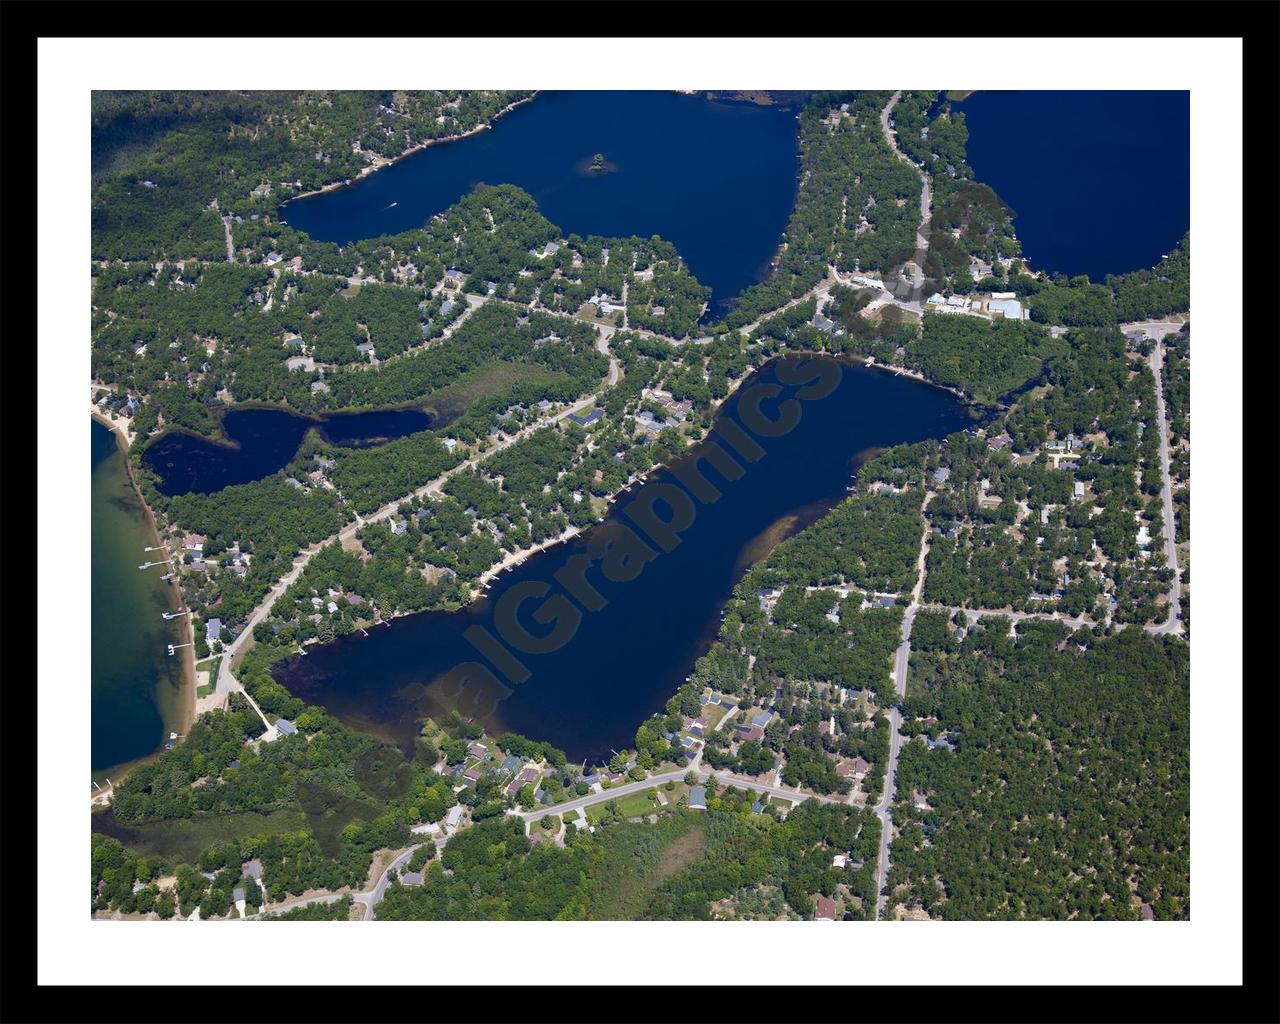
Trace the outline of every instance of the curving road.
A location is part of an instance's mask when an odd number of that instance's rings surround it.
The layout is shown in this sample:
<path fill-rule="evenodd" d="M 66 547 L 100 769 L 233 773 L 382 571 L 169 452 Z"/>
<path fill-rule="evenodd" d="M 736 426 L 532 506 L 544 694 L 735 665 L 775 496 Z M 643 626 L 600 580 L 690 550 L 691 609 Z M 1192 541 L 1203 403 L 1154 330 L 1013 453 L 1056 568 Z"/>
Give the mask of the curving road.
<path fill-rule="evenodd" d="M 921 302 L 924 282 L 923 268 L 928 248 L 928 230 L 931 219 L 931 188 L 929 176 L 902 151 L 897 144 L 896 131 L 890 123 L 893 108 L 900 101 L 902 94 L 901 90 L 895 92 L 881 112 L 880 118 L 883 132 L 887 142 L 897 157 L 915 170 L 921 179 L 920 213 L 921 219 L 916 238 L 917 248 L 913 258 L 915 265 L 912 284 L 912 303 L 917 304 Z"/>

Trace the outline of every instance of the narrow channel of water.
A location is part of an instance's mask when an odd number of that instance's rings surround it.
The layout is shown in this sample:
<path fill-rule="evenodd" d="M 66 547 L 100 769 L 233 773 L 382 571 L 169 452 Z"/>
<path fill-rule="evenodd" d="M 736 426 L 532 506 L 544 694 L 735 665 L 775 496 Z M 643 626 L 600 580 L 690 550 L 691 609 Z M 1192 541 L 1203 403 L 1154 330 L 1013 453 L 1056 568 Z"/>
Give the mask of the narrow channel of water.
<path fill-rule="evenodd" d="M 157 438 L 143 450 L 142 463 L 159 477 L 158 490 L 169 496 L 191 492 L 207 493 L 270 476 L 293 460 L 308 429 L 316 428 L 328 442 L 345 447 L 368 447 L 430 428 L 434 421 L 430 414 L 418 409 L 395 409 L 333 414 L 316 419 L 278 408 L 232 408 L 222 416 L 222 428 L 229 442 L 217 442 L 182 431 L 170 431 Z"/>

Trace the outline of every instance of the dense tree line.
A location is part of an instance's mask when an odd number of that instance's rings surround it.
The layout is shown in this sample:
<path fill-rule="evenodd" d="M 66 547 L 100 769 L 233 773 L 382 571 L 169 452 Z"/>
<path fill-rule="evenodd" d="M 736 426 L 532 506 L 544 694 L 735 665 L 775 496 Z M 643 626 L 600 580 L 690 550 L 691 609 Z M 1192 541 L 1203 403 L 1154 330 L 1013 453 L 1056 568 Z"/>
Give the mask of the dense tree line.
<path fill-rule="evenodd" d="M 906 344 L 906 362 L 923 370 L 932 380 L 958 387 L 982 402 L 992 402 L 1038 378 L 1046 361 L 1068 350 L 1066 343 L 1051 336 L 1045 328 L 1027 321 L 989 320 L 972 316 L 926 312 L 923 317 L 921 337 Z"/>
<path fill-rule="evenodd" d="M 954 750 L 907 743 L 900 756 L 894 820 L 902 831 L 893 843 L 889 898 L 947 919 L 1137 919 L 1140 901 L 1151 906 L 1157 919 L 1189 918 L 1189 665 L 1187 645 L 1179 639 L 1152 637 L 1133 629 L 1103 640 L 1082 633 L 1070 638 L 1060 623 L 1023 622 L 1016 642 L 1008 637 L 1006 622 L 972 630 L 957 651 L 914 651 L 905 709 L 916 715 L 935 717 Z M 929 810 L 916 810 L 911 793 L 925 794 Z"/>
<path fill-rule="evenodd" d="M 745 899 L 760 886 L 782 889 L 792 916 L 810 917 L 813 895 L 844 895 L 848 917 L 863 917 L 874 904 L 874 869 L 880 827 L 873 814 L 845 805 L 801 804 L 782 821 L 750 810 L 756 796 L 725 790 L 709 797 L 707 813 L 684 811 L 664 814 L 656 824 L 609 823 L 592 834 L 570 828 L 564 848 L 546 843 L 531 844 L 518 821 L 498 819 L 481 822 L 451 840 L 439 861 L 428 862 L 422 886 L 393 885 L 377 908 L 378 920 L 635 920 L 710 919 L 715 901 Z M 664 877 L 663 867 L 679 849 L 700 849 L 694 861 Z M 842 870 L 831 866 L 835 852 L 852 853 L 850 865 Z"/>
<path fill-rule="evenodd" d="M 424 142 L 467 132 L 528 93 L 472 91 L 451 96 L 432 92 L 105 91 L 94 94 L 92 115 L 95 179 L 92 204 L 94 258 L 150 260 L 169 256 L 220 259 L 225 255 L 219 212 L 271 216 L 282 198 L 357 175 L 374 155 L 389 158 Z"/>

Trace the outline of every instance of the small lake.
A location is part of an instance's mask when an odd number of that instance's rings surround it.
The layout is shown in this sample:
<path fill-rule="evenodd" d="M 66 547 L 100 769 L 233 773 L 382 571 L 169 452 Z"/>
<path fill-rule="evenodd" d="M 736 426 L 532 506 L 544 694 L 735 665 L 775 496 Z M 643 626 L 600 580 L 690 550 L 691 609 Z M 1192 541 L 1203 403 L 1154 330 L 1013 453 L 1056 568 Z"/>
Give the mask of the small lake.
<path fill-rule="evenodd" d="M 1176 246 L 1189 227 L 1189 91 L 979 91 L 954 107 L 964 113 L 969 132 L 968 159 L 978 180 L 991 186 L 1016 213 L 1014 226 L 1032 268 L 1071 276 L 1085 274 L 1099 283 L 1105 276 L 1151 267 Z"/>
<path fill-rule="evenodd" d="M 270 476 L 292 461 L 307 431 L 314 426 L 329 443 L 346 447 L 368 447 L 430 428 L 433 421 L 429 414 L 417 408 L 336 414 L 316 419 L 281 409 L 231 409 L 224 414 L 221 427 L 231 443 L 221 443 L 181 431 L 169 431 L 147 446 L 142 455 L 143 464 L 160 478 L 157 489 L 170 496 L 192 492 L 207 493 Z"/>
<path fill-rule="evenodd" d="M 167 656 L 167 644 L 181 642 L 182 622 L 162 620 L 162 614 L 172 609 L 167 583 L 161 581 L 164 566 L 139 571 L 137 566 L 153 557 L 143 550 L 155 543 L 143 507 L 130 481 L 124 453 L 118 448 L 115 432 L 95 420 L 91 424 L 91 768 L 97 780 L 116 767 L 157 751 L 170 732 L 181 729 L 183 714 L 181 658 Z"/>
<path fill-rule="evenodd" d="M 343 189 L 288 203 L 279 213 L 289 224 L 317 239 L 342 244 L 419 227 L 481 183 L 518 185 L 533 197 L 544 215 L 566 234 L 649 237 L 655 234 L 674 244 L 700 282 L 713 289 L 713 301 L 736 295 L 766 273 L 794 203 L 797 171 L 797 133 L 794 107 L 718 101 L 669 91 L 574 91 L 544 93 L 499 119 L 491 129 L 452 143 L 432 145 Z M 606 157 L 608 173 L 593 173 L 586 168 L 596 152 Z"/>
<path fill-rule="evenodd" d="M 780 540 L 811 523 L 840 501 L 858 466 L 878 447 L 942 437 L 973 424 L 968 412 L 950 393 L 885 371 L 823 357 L 813 362 L 839 369 L 839 384 L 829 396 L 804 402 L 799 423 L 784 436 L 760 439 L 765 453 L 732 482 L 710 468 L 703 472 L 723 494 L 716 502 L 696 505 L 696 516 L 673 550 L 646 563 L 638 578 L 610 583 L 596 564 L 585 577 L 606 600 L 604 608 L 585 614 L 572 640 L 553 653 L 519 656 L 532 674 L 483 721 L 492 732 L 508 729 L 555 744 L 576 760 L 599 760 L 633 743 L 635 730 L 644 718 L 662 708 L 718 633 L 720 613 L 736 582 Z M 623 521 L 652 488 L 670 484 L 688 494 L 674 467 L 657 472 L 614 504 L 605 524 L 537 555 L 495 580 L 487 597 L 460 611 L 417 613 L 288 658 L 272 668 L 276 678 L 297 696 L 325 707 L 347 723 L 410 749 L 433 681 L 465 661 L 484 661 L 463 635 L 469 626 L 482 625 L 495 635 L 494 608 L 511 588 L 546 582 L 562 594 L 552 574 L 589 548 L 596 532 Z M 750 381 L 725 403 L 708 438 L 720 440 L 741 421 L 740 398 Z M 775 359 L 751 379 L 774 383 L 799 357 Z M 552 623 L 526 627 L 540 637 Z M 540 602 L 530 601 L 522 614 L 531 615 Z M 783 397 L 797 393 L 795 387 L 784 385 Z"/>

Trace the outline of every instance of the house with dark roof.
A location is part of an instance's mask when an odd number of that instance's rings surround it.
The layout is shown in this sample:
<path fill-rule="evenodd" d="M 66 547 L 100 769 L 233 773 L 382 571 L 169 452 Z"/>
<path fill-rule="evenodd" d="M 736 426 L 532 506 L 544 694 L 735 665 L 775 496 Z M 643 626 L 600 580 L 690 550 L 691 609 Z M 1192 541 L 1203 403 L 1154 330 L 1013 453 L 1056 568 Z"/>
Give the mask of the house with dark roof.
<path fill-rule="evenodd" d="M 568 419 L 581 426 L 586 427 L 594 424 L 604 417 L 604 410 L 596 408 L 587 414 L 583 415 L 574 414 L 569 416 Z"/>
<path fill-rule="evenodd" d="M 508 753 L 499 767 L 499 771 L 504 773 L 513 774 L 518 771 L 523 763 L 522 759 Z"/>
<path fill-rule="evenodd" d="M 298 731 L 296 725 L 291 721 L 280 717 L 275 723 L 275 727 L 280 735 L 295 735 Z"/>

